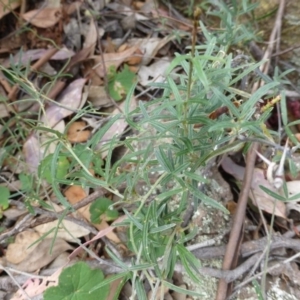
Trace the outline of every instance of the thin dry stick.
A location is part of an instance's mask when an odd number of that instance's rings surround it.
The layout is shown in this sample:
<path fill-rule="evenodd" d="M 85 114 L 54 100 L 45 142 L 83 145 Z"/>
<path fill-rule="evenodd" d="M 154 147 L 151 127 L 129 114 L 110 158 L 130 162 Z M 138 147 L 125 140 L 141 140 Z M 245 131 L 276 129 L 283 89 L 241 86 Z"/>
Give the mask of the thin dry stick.
<path fill-rule="evenodd" d="M 17 285 L 20 291 L 22 291 L 22 295 L 25 297 L 27 298 L 25 299 L 31 300 L 31 299 L 28 294 L 15 279 L 13 275 L 11 273 L 6 267 L 2 266 L 1 265 L 1 269 L 5 271 L 7 273 L 14 283 L 15 284 Z"/>
<path fill-rule="evenodd" d="M 35 219 L 30 222 L 22 222 L 22 226 L 18 226 L 18 228 L 15 227 L 14 229 L 5 232 L 0 235 L 0 242 L 15 234 L 23 231 L 28 228 L 43 224 L 60 218 L 67 215 L 71 214 L 74 210 L 78 210 L 79 208 L 83 207 L 92 202 L 96 199 L 104 195 L 106 191 L 104 188 L 99 188 L 99 190 L 97 190 L 79 202 L 73 205 L 71 210 L 65 214 L 64 211 L 60 212 L 48 212 L 48 216 L 42 215 L 39 217 Z M 73 221 L 75 220 L 70 219 Z"/>
<path fill-rule="evenodd" d="M 267 74 L 270 66 L 270 59 L 274 50 L 275 46 L 277 46 L 276 51 L 278 52 L 278 48 L 279 46 L 281 29 L 282 21 L 281 21 L 283 16 L 285 5 L 285 0 L 281 0 L 280 3 L 278 11 L 276 17 L 275 23 L 269 40 L 269 44 L 267 50 L 264 55 L 265 56 L 263 57 L 268 59 L 267 63 L 263 65 L 263 70 L 262 70 L 264 74 Z M 274 213 L 272 215 L 270 230 L 268 237 L 266 248 L 267 248 L 266 254 L 265 265 L 265 272 L 262 279 L 261 284 L 261 289 L 263 293 L 265 293 L 266 285 L 266 272 L 269 253 L 272 235 L 272 229 L 274 221 Z M 278 121 L 279 126 L 278 131 L 280 137 L 281 125 L 280 112 L 280 108 L 278 104 L 277 103 L 278 115 Z M 264 84 L 262 80 L 259 85 L 261 86 Z M 273 213 L 275 209 L 275 207 L 276 203 L 275 203 L 273 209 Z"/>
<path fill-rule="evenodd" d="M 236 213 L 234 217 L 234 221 L 229 240 L 223 262 L 222 270 L 229 270 L 231 269 L 234 258 L 240 238 L 241 234 L 241 230 L 243 226 L 245 217 L 245 213 L 247 205 L 248 198 L 252 180 L 255 162 L 256 155 L 256 151 L 258 147 L 258 143 L 253 143 L 248 153 L 247 158 L 246 170 L 241 191 L 238 202 Z M 216 296 L 216 300 L 223 300 L 226 298 L 228 286 L 227 282 L 223 279 L 220 279 Z"/>
<path fill-rule="evenodd" d="M 223 270 L 227 270 L 224 268 L 226 267 L 230 269 L 232 267 L 233 256 L 235 253 L 236 246 L 238 242 L 237 238 L 242 231 L 238 228 L 243 225 L 243 220 L 239 221 L 242 223 L 238 223 L 236 217 L 233 227 L 232 231 L 234 231 L 235 226 L 237 232 L 232 232 L 227 248 L 223 263 Z M 281 20 L 285 4 L 283 0 L 282 0 L 276 17 L 275 25 L 270 37 L 268 47 L 262 59 L 269 59 L 273 52 L 275 41 L 276 35 L 278 31 L 278 26 L 281 25 Z M 226 298 L 227 291 L 228 287 L 225 280 L 220 280 L 219 283 L 216 300 L 222 300 Z M 262 71 L 266 75 L 268 71 L 270 66 L 270 60 L 269 60 L 259 68 L 261 72 Z M 264 85 L 263 81 L 258 81 L 260 82 L 255 83 L 252 90 L 254 92 L 260 87 Z M 243 187 L 242 192 L 239 199 L 239 204 L 242 197 L 242 195 L 246 186 L 246 181 Z M 248 165 L 248 160 L 247 162 L 247 168 L 245 176 L 245 181 L 247 177 Z M 252 173 L 254 166 L 254 160 L 251 165 Z M 248 197 L 250 186 L 246 192 Z M 250 153 L 249 156 L 252 154 L 255 159 L 255 153 Z M 234 236 L 234 240 L 233 238 L 230 244 L 231 236 Z M 242 213 L 244 218 L 245 213 L 245 209 Z M 256 142 L 255 147 L 257 148 L 258 144 Z M 252 174 L 250 179 L 252 180 Z M 237 210 L 237 214 L 239 213 Z M 246 209 L 246 207 L 243 208 Z"/>
<path fill-rule="evenodd" d="M 285 4 L 285 0 L 281 0 L 279 8 L 276 17 L 275 24 L 270 36 L 268 46 L 266 50 L 262 59 L 262 60 L 266 60 L 267 59 L 266 63 L 260 66 L 259 70 L 265 74 L 267 74 L 270 66 L 270 59 L 272 56 L 273 51 L 278 30 L 278 26 L 281 26 L 281 21 L 284 10 Z M 252 89 L 252 92 L 255 91 L 264 84 L 262 81 L 257 81 L 259 82 L 255 83 Z"/>
<path fill-rule="evenodd" d="M 267 272 L 271 272 L 271 271 L 276 269 L 277 268 L 281 267 L 283 264 L 287 264 L 300 257 L 300 251 L 293 256 L 287 259 L 282 262 L 276 264 L 271 267 L 267 268 L 266 272 L 265 270 L 264 270 L 261 272 L 248 279 L 244 281 L 240 284 L 237 286 L 236 287 L 237 292 L 239 290 L 244 286 L 250 282 L 251 282 L 255 279 L 260 277 L 266 273 Z"/>

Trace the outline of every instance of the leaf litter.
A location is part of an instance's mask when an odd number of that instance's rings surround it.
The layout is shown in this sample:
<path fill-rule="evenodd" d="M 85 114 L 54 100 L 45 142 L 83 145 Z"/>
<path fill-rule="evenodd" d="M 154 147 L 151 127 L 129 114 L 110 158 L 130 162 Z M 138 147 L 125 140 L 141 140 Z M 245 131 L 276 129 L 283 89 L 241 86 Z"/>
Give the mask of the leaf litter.
<path fill-rule="evenodd" d="M 168 34 L 176 30 L 181 30 L 181 37 L 189 36 L 192 22 L 178 13 L 175 18 L 171 13 L 175 8 L 157 5 L 152 1 L 89 1 L 90 9 L 84 1 L 50 1 L 24 4 L 19 1 L 4 1 L 0 3 L 0 20 L 10 20 L 12 25 L 7 31 L 4 24 L 1 30 L 0 52 L 4 54 L 1 64 L 1 98 L 0 109 L 2 138 L 0 146 L 2 167 L 1 172 L 1 186 L 10 188 L 11 196 L 7 207 L 1 202 L 2 227 L 4 232 L 12 232 L 8 239 L 2 240 L 2 253 L 1 264 L 3 272 L 0 278 L 0 288 L 14 299 L 41 296 L 50 286 L 54 287 L 48 294 L 65 293 L 58 288 L 60 272 L 68 272 L 74 258 L 107 260 L 108 256 L 104 244 L 121 259 L 130 257 L 131 250 L 126 239 L 126 215 L 111 220 L 103 215 L 97 223 L 92 223 L 90 202 L 73 212 L 70 219 L 62 221 L 63 214 L 69 214 L 58 200 L 61 196 L 74 206 L 89 196 L 98 184 L 107 189 L 106 198 L 117 205 L 122 200 L 122 185 L 116 192 L 100 180 L 109 176 L 102 169 L 103 164 L 112 167 L 108 161 L 119 155 L 126 157 L 121 148 L 113 153 L 109 141 L 122 139 L 138 133 L 126 131 L 129 119 L 119 117 L 95 142 L 98 160 L 86 159 L 86 173 L 90 177 L 79 177 L 79 167 L 75 165 L 68 177 L 73 179 L 73 184 L 63 179 L 57 183 L 56 191 L 52 191 L 49 182 L 55 173 L 53 163 L 47 170 L 48 184 L 46 179 L 35 182 L 41 162 L 48 155 L 57 155 L 58 146 L 85 143 L 90 151 L 92 141 L 111 117 L 125 111 L 134 112 L 140 99 L 146 103 L 154 97 L 156 88 L 146 88 L 152 83 L 165 83 L 168 70 L 176 52 L 184 53 L 184 47 L 176 42 L 176 34 Z M 288 203 L 276 200 L 271 194 L 261 190 L 260 185 L 275 193 L 261 166 L 254 170 L 250 196 L 253 205 L 260 209 L 266 216 L 274 215 L 280 219 L 276 225 L 282 228 L 281 233 L 289 232 L 288 217 L 294 221 L 293 232 L 299 235 L 297 217 L 300 209 L 296 199 Z M 205 242 L 210 234 L 215 237 L 229 228 L 232 217 L 202 206 L 194 212 L 192 225 L 201 228 L 193 241 Z M 223 205 L 229 205 L 235 197 L 229 192 L 224 196 L 228 183 L 219 179 L 219 169 L 206 170 L 213 184 L 204 187 L 205 193 L 213 199 L 223 199 Z M 227 156 L 221 162 L 222 172 L 233 175 L 236 181 L 243 181 L 246 166 L 239 165 Z M 32 273 L 32 279 L 19 281 L 23 288 L 14 287 L 6 290 L 1 283 L 8 275 L 17 277 L 18 272 Z M 59 270 L 40 280 L 33 274 L 42 269 L 47 270 L 56 259 L 66 253 L 70 258 L 59 261 Z M 244 236 L 245 240 L 263 237 L 259 227 L 249 215 L 258 213 L 254 210 L 247 215 L 247 223 L 256 229 Z M 159 172 L 154 172 L 153 177 L 140 179 L 136 187 L 141 195 L 147 194 L 150 182 L 156 182 Z M 272 276 L 287 275 L 291 282 L 285 289 L 290 292 L 293 284 L 299 285 L 295 278 L 299 271 L 297 266 L 286 264 L 294 268 L 294 272 L 282 270 Z M 190 299 L 184 295 L 160 285 L 156 292 L 170 299 Z M 184 274 L 174 274 L 172 280 L 175 285 L 192 290 L 193 286 Z M 300 193 L 299 181 L 294 178 L 286 183 L 290 198 Z M 38 214 L 47 220 L 49 210 L 57 214 L 57 219 L 35 226 Z M 208 284 L 210 289 L 202 299 L 212 299 L 216 283 L 212 281 Z M 16 140 L 10 141 L 6 131 L 9 127 L 20 134 Z M 121 167 L 127 171 L 137 166 L 126 161 Z M 124 101 L 135 83 L 137 93 Z M 22 225 L 22 218 L 31 213 L 31 222 Z M 86 266 L 76 264 L 74 268 L 83 268 L 88 275 L 93 272 Z M 93 188 L 88 187 L 87 181 L 92 177 L 96 179 Z M 106 299 L 112 299 L 116 294 L 111 289 Z M 91 15 L 96 12 L 104 16 L 98 20 Z M 146 298 L 153 300 L 155 296 L 150 290 Z M 160 35 L 152 28 L 156 26 L 163 29 Z M 113 227 L 115 222 L 124 223 L 123 227 Z M 226 234 L 220 239 L 215 238 L 216 248 Z M 44 61 L 50 50 L 56 48 L 54 52 Z M 135 150 L 143 148 L 144 144 L 138 143 Z M 177 200 L 174 196 L 172 205 L 178 206 Z M 20 119 L 28 120 L 19 127 Z M 267 124 L 272 125 L 274 113 Z M 39 67 L 32 67 L 35 60 Z M 100 238 L 102 243 L 93 243 Z M 73 219 L 81 221 L 79 226 Z M 219 264 L 216 260 L 210 266 Z M 138 90 L 142 96 L 136 97 Z M 166 192 L 158 188 L 158 193 Z M 70 160 L 68 153 L 63 154 Z"/>

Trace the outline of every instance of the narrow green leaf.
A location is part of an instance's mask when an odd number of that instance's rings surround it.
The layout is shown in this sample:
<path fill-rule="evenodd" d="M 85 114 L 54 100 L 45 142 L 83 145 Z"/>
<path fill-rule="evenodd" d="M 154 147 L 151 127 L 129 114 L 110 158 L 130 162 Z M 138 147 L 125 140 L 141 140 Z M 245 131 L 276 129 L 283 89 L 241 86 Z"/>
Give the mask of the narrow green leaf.
<path fill-rule="evenodd" d="M 165 281 L 163 280 L 162 282 L 164 286 L 166 286 L 172 290 L 177 292 L 180 293 L 187 295 L 198 297 L 201 297 L 198 299 L 203 299 L 201 298 L 205 296 L 206 295 L 202 294 L 192 291 L 178 287 L 174 285 L 167 281 Z M 144 299 L 146 299 L 145 297 Z"/>
<path fill-rule="evenodd" d="M 274 198 L 280 201 L 286 201 L 287 199 L 279 194 L 265 187 L 266 186 L 259 185 L 260 188 L 269 195 Z"/>
<path fill-rule="evenodd" d="M 280 103 L 281 115 L 282 121 L 284 126 L 287 125 L 288 121 L 288 115 L 287 111 L 286 100 L 285 91 L 281 91 L 280 95 L 281 97 Z"/>
<path fill-rule="evenodd" d="M 188 185 L 188 188 L 194 196 L 201 200 L 207 205 L 211 206 L 228 214 L 229 213 L 227 209 L 221 204 L 215 200 L 209 197 L 203 193 L 198 189 L 190 185 Z"/>
<path fill-rule="evenodd" d="M 123 210 L 126 215 L 139 230 L 143 230 L 143 225 L 135 218 L 125 209 L 123 209 Z"/>
<path fill-rule="evenodd" d="M 134 287 L 136 288 L 136 292 L 138 297 L 137 299 L 148 299 L 146 293 L 146 291 L 145 291 L 143 283 L 138 279 L 135 282 L 135 283 Z"/>
<path fill-rule="evenodd" d="M 176 224 L 175 223 L 172 223 L 165 225 L 154 228 L 151 228 L 149 232 L 150 233 L 152 234 L 162 232 L 170 229 L 176 226 Z"/>
<path fill-rule="evenodd" d="M 247 114 L 248 111 L 255 106 L 256 103 L 266 94 L 272 89 L 280 84 L 277 82 L 270 82 L 261 87 L 254 93 L 251 96 L 245 103 L 242 107 L 243 114 Z"/>
<path fill-rule="evenodd" d="M 177 195 L 182 192 L 182 189 L 180 188 L 176 189 L 172 189 L 166 192 L 164 192 L 162 193 L 157 196 L 156 195 L 156 199 L 159 201 L 162 201 L 163 200 L 171 197 L 175 195 Z"/>

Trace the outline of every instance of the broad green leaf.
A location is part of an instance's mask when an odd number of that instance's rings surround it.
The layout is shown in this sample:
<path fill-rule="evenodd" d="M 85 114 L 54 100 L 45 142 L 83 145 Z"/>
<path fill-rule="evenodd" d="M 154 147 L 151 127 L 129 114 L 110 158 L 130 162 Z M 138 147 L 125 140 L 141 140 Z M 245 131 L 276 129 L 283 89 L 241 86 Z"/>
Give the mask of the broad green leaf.
<path fill-rule="evenodd" d="M 94 288 L 101 282 L 105 279 L 103 273 L 100 269 L 91 269 L 86 263 L 82 262 L 78 262 L 72 266 L 62 271 L 59 277 L 59 282 L 58 286 L 51 287 L 45 291 L 44 296 L 44 300 L 81 300 L 85 299 L 94 300 L 99 300 L 99 295 L 101 295 L 101 299 L 106 299 L 109 292 L 109 286 L 105 286 L 100 289 L 95 290 Z"/>
<path fill-rule="evenodd" d="M 134 72 L 130 71 L 129 67 L 126 64 L 121 72 L 114 73 L 109 79 L 108 86 L 110 96 L 115 100 L 118 101 L 124 98 L 130 90 L 135 81 L 136 76 Z"/>
<path fill-rule="evenodd" d="M 0 186 L 0 211 L 6 210 L 9 206 L 9 202 L 10 192 L 8 188 L 4 186 Z"/>
<path fill-rule="evenodd" d="M 38 168 L 38 173 L 41 178 L 46 180 L 48 183 L 52 183 L 54 179 L 64 179 L 68 173 L 70 165 L 69 161 L 68 160 L 65 156 L 59 156 L 57 161 L 55 163 L 55 176 L 53 177 L 51 173 L 51 164 L 53 163 L 54 155 L 50 154 L 42 160 Z"/>
<path fill-rule="evenodd" d="M 115 220 L 118 216 L 118 211 L 113 209 L 109 209 L 109 208 L 113 203 L 110 199 L 104 198 L 99 198 L 94 201 L 91 205 L 89 209 L 91 216 L 91 222 L 95 224 L 99 223 L 104 219 L 107 221 Z"/>

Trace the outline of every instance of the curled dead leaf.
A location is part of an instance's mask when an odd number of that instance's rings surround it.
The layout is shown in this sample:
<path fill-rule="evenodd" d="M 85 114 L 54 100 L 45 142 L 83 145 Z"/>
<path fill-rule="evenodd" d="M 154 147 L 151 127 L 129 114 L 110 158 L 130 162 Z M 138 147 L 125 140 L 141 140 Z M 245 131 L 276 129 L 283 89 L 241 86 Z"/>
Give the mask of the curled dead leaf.
<path fill-rule="evenodd" d="M 107 53 L 103 54 L 103 59 L 105 63 L 106 72 L 109 68 L 113 66 L 117 69 L 123 62 L 131 57 L 135 52 L 138 48 L 138 46 L 133 46 L 121 52 L 115 53 Z M 95 69 L 96 73 L 101 77 L 104 77 L 104 69 L 102 63 L 102 58 L 99 54 L 99 56 L 94 56 L 90 57 L 93 58 L 96 64 Z"/>
<path fill-rule="evenodd" d="M 274 193 L 278 193 L 270 182 L 265 178 L 263 170 L 255 168 L 252 180 L 251 187 L 252 190 L 249 195 L 254 205 L 258 207 L 262 210 L 268 213 L 273 214 L 273 213 L 277 216 L 284 218 L 286 218 L 287 212 L 285 203 L 278 201 L 268 194 L 261 189 L 260 186 L 263 186 L 268 189 L 274 192 Z M 221 165 L 226 172 L 234 176 L 237 180 L 242 181 L 244 178 L 245 168 L 234 163 L 229 157 L 225 157 L 222 161 Z"/>
<path fill-rule="evenodd" d="M 76 242 L 78 237 L 79 238 L 87 235 L 91 232 L 89 230 L 73 222 L 66 220 L 65 220 L 61 222 L 59 220 L 55 220 L 50 222 L 39 225 L 35 227 L 34 226 L 35 231 L 39 233 L 41 237 L 42 236 L 46 234 L 48 238 L 61 238 L 67 241 L 72 242 Z M 53 206 L 55 211 L 57 212 L 62 211 L 62 207 L 54 203 L 50 204 Z"/>
<path fill-rule="evenodd" d="M 73 113 L 74 109 L 80 109 L 83 105 L 85 101 L 82 96 L 82 91 L 86 81 L 86 79 L 80 78 L 75 80 L 67 86 L 58 99 L 57 102 L 53 104 L 46 109 L 46 113 L 42 116 L 41 121 L 47 126 L 52 128 L 59 122 L 65 118 Z"/>
<path fill-rule="evenodd" d="M 70 142 L 73 143 L 79 143 L 87 141 L 90 135 L 90 130 L 85 130 L 86 126 L 86 123 L 82 121 L 78 121 L 71 124 L 67 133 L 67 137 Z"/>
<path fill-rule="evenodd" d="M 87 195 L 84 189 L 80 186 L 72 185 L 74 186 L 71 186 L 66 190 L 64 194 L 65 196 L 71 204 L 74 204 L 80 201 L 87 196 Z M 87 205 L 79 209 L 78 208 L 78 212 L 87 220 L 90 221 L 90 216 L 89 209 L 90 205 Z"/>
<path fill-rule="evenodd" d="M 91 17 L 89 29 L 86 36 L 84 44 L 83 43 L 83 48 L 89 48 L 91 52 L 89 53 L 93 54 L 94 52 L 97 40 L 97 29 L 94 21 Z"/>
<path fill-rule="evenodd" d="M 48 28 L 53 26 L 61 19 L 62 13 L 62 9 L 60 8 L 53 8 L 47 7 L 45 8 L 32 10 L 22 15 L 23 19 L 35 26 L 41 28 Z"/>
<path fill-rule="evenodd" d="M 49 238 L 41 241 L 29 255 L 19 264 L 12 266 L 18 270 L 26 272 L 33 272 L 42 268 L 50 263 L 58 256 L 62 253 L 68 250 L 71 250 L 72 248 L 67 242 L 60 238 L 54 240 Z M 51 253 L 50 251 L 51 248 Z"/>
<path fill-rule="evenodd" d="M 40 238 L 40 234 L 35 231 L 28 231 L 30 230 L 19 233 L 16 237 L 14 243 L 8 245 L 6 256 L 7 261 L 14 264 L 18 264 L 22 262 L 37 246 L 39 244 L 31 245 L 35 242 Z"/>
<path fill-rule="evenodd" d="M 143 57 L 143 53 L 142 53 L 141 49 L 138 48 L 134 53 L 134 54 L 124 61 L 127 63 L 127 64 L 132 66 L 133 65 L 137 65 L 141 63 Z"/>
<path fill-rule="evenodd" d="M 92 103 L 94 107 L 103 107 L 112 106 L 112 102 L 107 95 L 107 92 L 105 91 L 105 87 L 100 85 L 89 85 L 91 86 L 86 86 L 84 89 L 84 91 L 88 93 L 88 101 Z M 99 78 L 98 75 L 97 78 Z"/>

